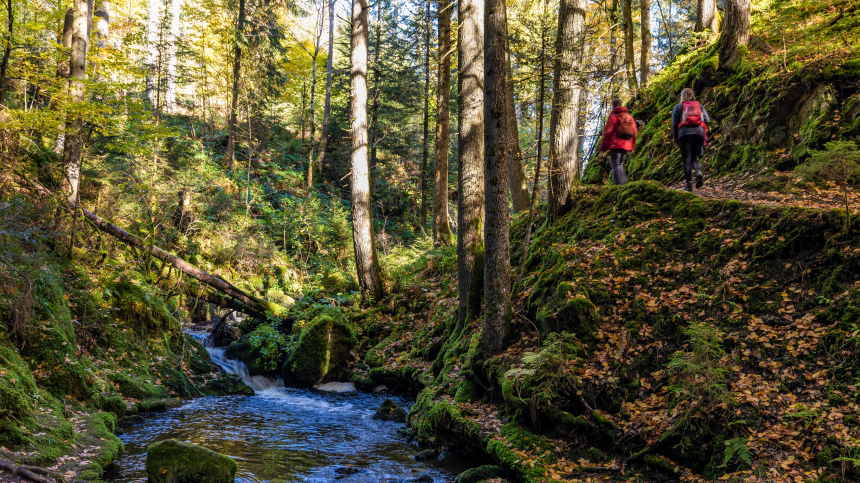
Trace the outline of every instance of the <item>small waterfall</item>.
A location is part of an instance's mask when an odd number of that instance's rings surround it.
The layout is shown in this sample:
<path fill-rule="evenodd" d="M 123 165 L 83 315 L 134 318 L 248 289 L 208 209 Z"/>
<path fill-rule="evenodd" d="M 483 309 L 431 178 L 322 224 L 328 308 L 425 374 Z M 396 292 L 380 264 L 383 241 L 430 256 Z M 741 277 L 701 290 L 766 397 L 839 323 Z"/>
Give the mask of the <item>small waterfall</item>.
<path fill-rule="evenodd" d="M 206 346 L 212 361 L 220 366 L 225 372 L 239 376 L 247 385 L 254 389 L 256 393 L 260 393 L 275 389 L 285 388 L 283 381 L 279 376 L 274 380 L 265 376 L 256 375 L 251 377 L 246 366 L 243 362 L 225 358 L 224 355 L 224 349 L 211 347 Z"/>
<path fill-rule="evenodd" d="M 214 348 L 214 342 L 212 337 L 210 333 L 203 331 L 204 332 L 192 331 L 186 331 L 186 333 L 199 342 L 207 349 Z"/>

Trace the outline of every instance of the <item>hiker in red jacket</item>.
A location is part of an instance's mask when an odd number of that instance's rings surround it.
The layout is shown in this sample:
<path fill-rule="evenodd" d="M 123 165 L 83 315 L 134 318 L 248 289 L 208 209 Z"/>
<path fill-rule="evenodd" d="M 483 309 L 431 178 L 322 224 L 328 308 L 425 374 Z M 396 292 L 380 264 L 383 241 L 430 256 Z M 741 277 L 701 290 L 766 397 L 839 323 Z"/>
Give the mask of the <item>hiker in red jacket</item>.
<path fill-rule="evenodd" d="M 609 152 L 613 184 L 622 185 L 626 183 L 627 179 L 624 166 L 628 153 L 634 149 L 638 129 L 635 121 L 620 99 L 612 99 L 612 110 L 607 120 L 599 148 L 600 152 Z"/>
<path fill-rule="evenodd" d="M 672 135 L 681 152 L 686 183 L 685 191 L 692 191 L 692 178 L 695 177 L 695 184 L 697 189 L 703 186 L 703 175 L 699 158 L 703 153 L 705 144 L 707 140 L 707 124 L 711 121 L 704 107 L 695 99 L 695 95 L 692 89 L 686 88 L 680 92 L 680 102 L 673 108 L 672 123 Z"/>

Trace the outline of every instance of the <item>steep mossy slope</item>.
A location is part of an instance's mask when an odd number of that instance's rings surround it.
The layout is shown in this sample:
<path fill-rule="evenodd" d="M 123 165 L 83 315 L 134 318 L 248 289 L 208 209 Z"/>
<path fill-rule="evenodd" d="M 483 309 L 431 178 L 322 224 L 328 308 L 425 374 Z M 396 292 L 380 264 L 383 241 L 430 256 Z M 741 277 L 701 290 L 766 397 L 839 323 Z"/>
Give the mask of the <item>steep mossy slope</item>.
<path fill-rule="evenodd" d="M 478 354 L 479 319 L 459 331 L 456 326 L 456 275 L 453 249 L 426 252 L 408 268 L 418 276 L 403 281 L 389 303 L 361 316 L 367 350 L 357 367 L 356 379 L 409 378 L 423 387 L 409 419 L 415 435 L 428 446 L 452 445 L 482 455 L 514 476 L 532 481 L 606 477 L 624 481 L 638 474 L 647 481 L 724 477 L 739 482 L 755 477 L 774 482 L 796 478 L 824 481 L 843 471 L 839 457 L 855 458 L 860 436 L 858 374 L 860 357 L 860 224 L 856 220 L 849 235 L 841 234 L 845 214 L 797 208 L 762 207 L 733 201 L 707 200 L 644 180 L 626 186 L 582 189 L 575 193 L 576 205 L 569 214 L 551 223 L 541 214 L 521 287 L 515 287 L 514 335 L 508 351 L 488 360 Z M 513 222 L 514 267 L 520 254 L 524 219 Z M 851 463 L 846 463 L 846 478 L 859 476 Z"/>
<path fill-rule="evenodd" d="M 834 139 L 857 139 L 860 135 L 860 39 L 860 12 L 854 2 L 845 0 L 753 0 L 751 38 L 734 70 L 718 64 L 718 34 L 697 33 L 670 65 L 658 74 L 630 105 L 635 118 L 644 122 L 635 150 L 628 163 L 628 173 L 635 179 L 650 179 L 668 182 L 683 178 L 680 155 L 671 138 L 671 111 L 682 88 L 692 87 L 712 118 L 704 166 L 707 175 L 764 174 L 773 170 L 786 170 L 804 162 L 810 149 L 821 148 L 824 142 Z M 606 165 L 596 158 L 586 169 L 586 180 L 595 183 L 605 178 Z"/>

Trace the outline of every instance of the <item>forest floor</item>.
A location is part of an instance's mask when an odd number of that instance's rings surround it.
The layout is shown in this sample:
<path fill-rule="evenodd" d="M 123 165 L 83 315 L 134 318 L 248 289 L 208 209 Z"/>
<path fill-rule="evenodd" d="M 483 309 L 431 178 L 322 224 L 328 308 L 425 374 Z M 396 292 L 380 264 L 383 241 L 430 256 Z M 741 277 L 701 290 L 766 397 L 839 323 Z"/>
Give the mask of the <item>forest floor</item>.
<path fill-rule="evenodd" d="M 824 210 L 845 210 L 844 194 L 841 187 L 832 184 L 817 186 L 810 183 L 804 183 L 793 173 L 776 172 L 765 177 L 734 176 L 735 175 L 712 178 L 705 177 L 704 185 L 699 189 L 694 189 L 693 193 L 705 198 L 711 199 L 734 200 L 759 205 L 778 207 L 786 207 L 791 206 Z M 848 201 L 852 211 L 856 211 L 860 205 L 860 192 L 851 188 L 848 192 Z M 686 183 L 682 180 L 667 185 L 674 190 L 683 190 Z"/>

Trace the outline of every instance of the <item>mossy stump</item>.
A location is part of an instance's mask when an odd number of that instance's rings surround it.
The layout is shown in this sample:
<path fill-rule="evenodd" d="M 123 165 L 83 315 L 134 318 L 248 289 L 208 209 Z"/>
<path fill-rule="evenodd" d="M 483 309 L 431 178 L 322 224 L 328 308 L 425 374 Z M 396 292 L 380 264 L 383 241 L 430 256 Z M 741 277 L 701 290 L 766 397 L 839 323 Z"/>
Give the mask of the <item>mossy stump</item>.
<path fill-rule="evenodd" d="M 146 468 L 150 483 L 230 483 L 234 481 L 238 466 L 231 458 L 206 448 L 170 439 L 151 444 L 148 448 L 146 462 Z"/>

